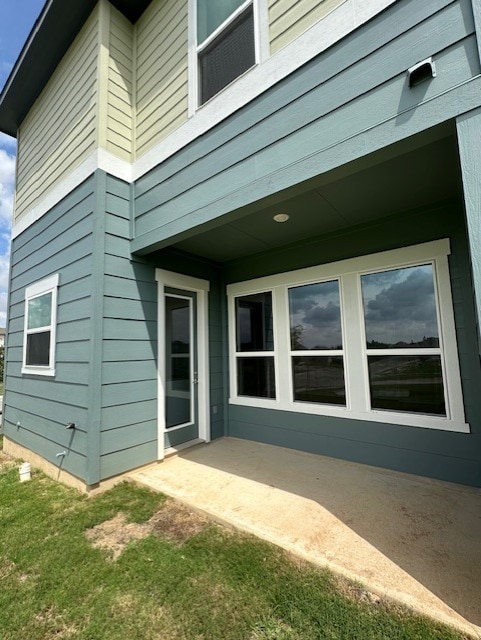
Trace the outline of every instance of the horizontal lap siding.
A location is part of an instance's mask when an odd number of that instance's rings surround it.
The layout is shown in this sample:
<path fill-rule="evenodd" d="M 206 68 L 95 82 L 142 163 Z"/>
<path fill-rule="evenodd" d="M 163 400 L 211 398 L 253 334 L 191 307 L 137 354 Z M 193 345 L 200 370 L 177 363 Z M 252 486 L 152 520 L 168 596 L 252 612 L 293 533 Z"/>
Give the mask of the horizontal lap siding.
<path fill-rule="evenodd" d="M 98 10 L 96 9 L 89 18 L 20 127 L 19 138 L 15 216 L 16 222 L 87 158 L 96 148 L 97 79 L 98 31 Z"/>
<path fill-rule="evenodd" d="M 138 158 L 187 120 L 188 110 L 188 5 L 187 0 L 179 2 L 175 0 L 154 0 L 136 24 L 136 153 Z"/>
<path fill-rule="evenodd" d="M 107 150 L 118 157 L 130 162 L 133 158 L 133 81 L 133 25 L 118 11 L 111 6 L 110 32 L 109 37 L 108 100 L 107 113 Z"/>
<path fill-rule="evenodd" d="M 342 4 L 346 0 L 298 0 L 296 3 L 291 0 L 271 0 L 268 7 L 269 15 L 269 36 L 270 40 L 271 54 L 288 44 L 302 33 L 324 17 L 335 8 Z"/>
<path fill-rule="evenodd" d="M 225 270 L 227 282 L 245 280 L 287 269 L 296 269 L 319 263 L 320 256 L 327 263 L 363 254 L 376 252 L 446 237 L 451 240 L 450 270 L 466 420 L 470 425 L 471 433 L 467 434 L 313 415 L 229 405 L 229 435 L 356 461 L 461 483 L 481 486 L 481 406 L 478 399 L 481 382 L 481 371 L 476 349 L 476 325 L 470 287 L 471 279 L 462 209 L 458 203 L 451 203 L 433 210 L 421 210 L 340 235 L 336 235 L 335 242 L 328 236 L 306 246 L 284 251 L 280 255 L 273 251 L 259 257 L 255 262 L 238 260 Z"/>
<path fill-rule="evenodd" d="M 366 131 L 380 147 L 393 141 L 370 133 L 389 122 L 400 137 L 422 130 L 428 121 L 411 116 L 420 112 L 422 105 L 433 105 L 479 73 L 479 61 L 469 0 L 438 0 L 432 3 L 398 3 L 297 72 L 136 182 L 136 219 L 134 249 L 138 250 L 185 232 L 190 228 L 212 220 L 278 190 L 319 174 L 365 153 Z M 419 90 L 406 90 L 406 69 L 421 58 L 435 55 L 438 76 Z M 452 116 L 438 107 L 434 124 Z M 399 111 L 407 114 L 400 120 Z M 462 108 L 454 101 L 454 108 Z M 353 156 L 350 149 L 358 149 Z"/>
<path fill-rule="evenodd" d="M 93 221 L 95 204 L 93 179 L 89 179 L 37 222 L 13 240 L 11 266 L 12 274 L 9 305 L 9 332 L 7 346 L 4 427 L 5 435 L 23 446 L 34 451 L 57 466 L 60 460 L 55 454 L 65 450 L 68 454 L 63 461 L 63 469 L 81 478 L 85 478 L 86 460 L 86 436 L 89 424 L 89 363 L 92 305 L 91 295 L 92 281 Z M 56 378 L 21 374 L 25 301 L 25 287 L 57 272 L 59 277 L 57 316 Z M 64 426 L 69 422 L 75 422 L 78 428 L 68 432 Z"/>
<path fill-rule="evenodd" d="M 157 456 L 157 291 L 154 267 L 130 255 L 130 185 L 111 177 L 107 177 L 106 212 L 104 307 L 102 358 L 100 468 L 102 479 L 121 473 L 127 470 L 154 461 Z"/>

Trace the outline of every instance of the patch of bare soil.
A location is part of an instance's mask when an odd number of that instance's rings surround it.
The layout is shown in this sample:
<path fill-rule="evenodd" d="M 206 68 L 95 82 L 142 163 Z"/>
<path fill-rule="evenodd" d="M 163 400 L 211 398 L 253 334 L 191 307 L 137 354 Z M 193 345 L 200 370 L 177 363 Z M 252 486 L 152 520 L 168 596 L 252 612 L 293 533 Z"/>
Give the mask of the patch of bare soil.
<path fill-rule="evenodd" d="M 360 584 L 353 582 L 342 576 L 332 576 L 336 587 L 341 594 L 351 600 L 375 605 L 386 604 L 384 600 L 378 595 L 366 589 Z"/>
<path fill-rule="evenodd" d="M 208 523 L 208 519 L 191 511 L 172 500 L 168 500 L 164 503 L 163 507 L 144 523 L 128 523 L 124 514 L 120 513 L 110 520 L 104 522 L 86 531 L 86 536 L 94 548 L 104 549 L 112 560 L 116 560 L 121 555 L 125 548 L 131 541 L 143 539 L 150 535 L 157 535 L 179 546 L 202 531 Z"/>
<path fill-rule="evenodd" d="M 164 538 L 173 543 L 180 545 L 197 535 L 209 524 L 209 519 L 198 513 L 191 511 L 172 500 L 167 500 L 162 509 L 155 513 L 149 521 L 148 521 L 152 527 L 152 532 L 157 535 Z"/>
<path fill-rule="evenodd" d="M 16 463 L 15 459 L 13 458 L 2 450 L 0 450 L 0 470 L 5 469 L 6 469 L 15 465 Z"/>

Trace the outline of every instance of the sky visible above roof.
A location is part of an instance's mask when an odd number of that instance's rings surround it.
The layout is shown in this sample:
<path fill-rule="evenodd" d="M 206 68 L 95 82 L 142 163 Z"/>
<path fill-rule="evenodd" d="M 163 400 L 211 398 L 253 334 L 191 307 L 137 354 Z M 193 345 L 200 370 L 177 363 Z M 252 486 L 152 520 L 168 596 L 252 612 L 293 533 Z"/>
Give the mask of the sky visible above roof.
<path fill-rule="evenodd" d="M 1 0 L 0 13 L 0 90 L 2 89 L 44 4 L 44 0 Z M 5 325 L 7 288 L 9 267 L 11 226 L 13 210 L 13 200 L 15 169 L 16 141 L 0 132 L 0 327 Z"/>

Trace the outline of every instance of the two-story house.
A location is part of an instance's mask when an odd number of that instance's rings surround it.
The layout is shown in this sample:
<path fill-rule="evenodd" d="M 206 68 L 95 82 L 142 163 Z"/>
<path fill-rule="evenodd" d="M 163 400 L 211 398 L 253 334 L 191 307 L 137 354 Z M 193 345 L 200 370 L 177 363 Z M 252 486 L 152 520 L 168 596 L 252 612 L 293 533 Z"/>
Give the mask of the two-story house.
<path fill-rule="evenodd" d="M 19 140 L 11 267 L 4 416 L 5 449 L 32 461 L 42 460 L 50 472 L 87 489 L 133 468 L 162 459 L 167 451 L 224 436 L 249 439 L 481 487 L 481 335 L 481 8 L 478 0 L 71 0 L 48 1 L 0 96 L 0 129 Z"/>

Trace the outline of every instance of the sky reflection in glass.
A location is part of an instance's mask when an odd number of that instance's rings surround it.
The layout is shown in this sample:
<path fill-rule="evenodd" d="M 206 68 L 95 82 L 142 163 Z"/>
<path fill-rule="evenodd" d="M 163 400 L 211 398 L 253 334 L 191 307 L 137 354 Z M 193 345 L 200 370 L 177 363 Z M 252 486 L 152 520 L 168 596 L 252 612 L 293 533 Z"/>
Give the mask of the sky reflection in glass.
<path fill-rule="evenodd" d="M 342 349 L 342 337 L 340 307 L 339 282 L 334 281 L 325 282 L 289 288 L 289 300 L 291 343 L 292 350 L 337 350 Z"/>
<path fill-rule="evenodd" d="M 435 348 L 439 346 L 439 335 L 437 323 L 436 305 L 432 265 L 422 265 L 365 275 L 361 277 L 367 345 L 370 349 L 395 348 Z"/>

